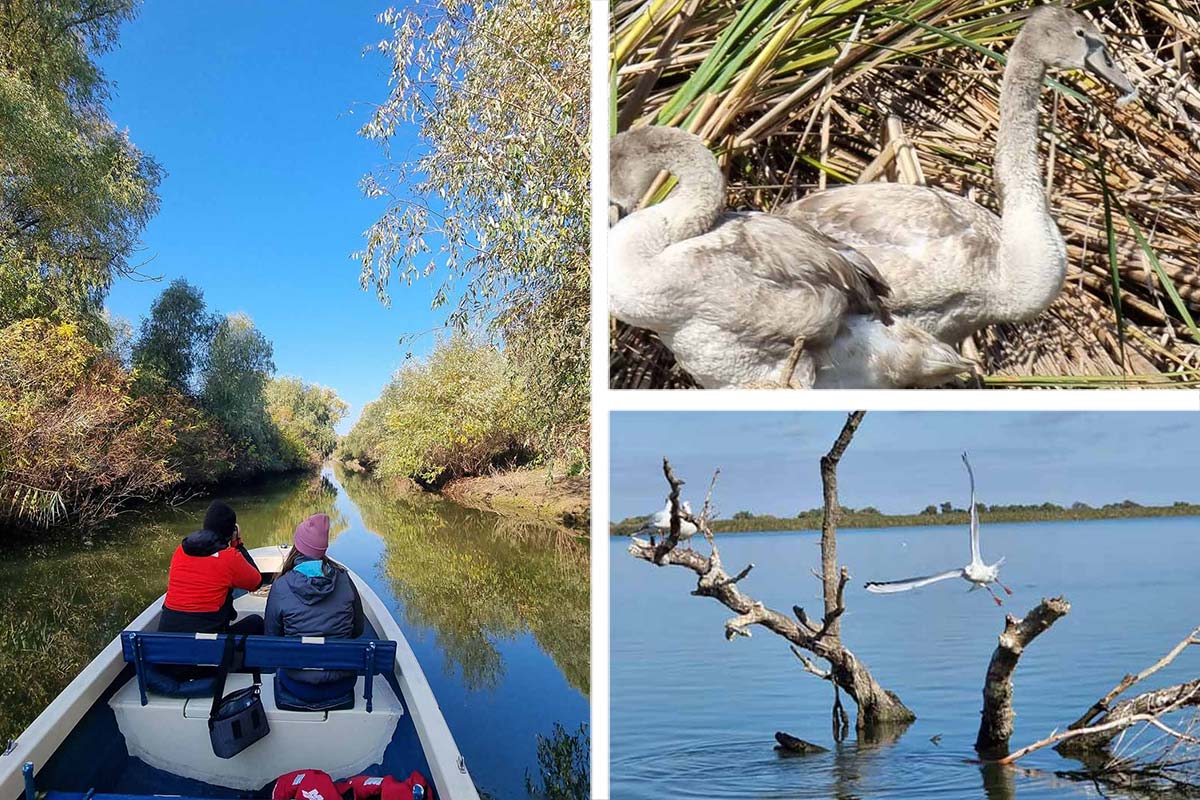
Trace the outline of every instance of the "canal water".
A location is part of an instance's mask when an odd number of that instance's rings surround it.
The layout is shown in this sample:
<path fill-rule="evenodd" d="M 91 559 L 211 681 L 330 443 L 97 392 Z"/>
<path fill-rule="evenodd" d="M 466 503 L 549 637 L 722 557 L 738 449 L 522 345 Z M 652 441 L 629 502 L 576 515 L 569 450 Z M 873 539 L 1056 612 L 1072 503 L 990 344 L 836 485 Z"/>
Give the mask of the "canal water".
<path fill-rule="evenodd" d="M 320 477 L 271 481 L 237 494 L 221 495 L 236 509 L 244 539 L 250 548 L 290 541 L 296 523 L 318 511 L 332 516 L 330 556 L 356 571 L 389 606 L 413 648 L 480 790 L 496 798 L 527 798 L 526 776 L 539 783 L 538 737 L 552 738 L 556 724 L 572 735 L 589 721 L 589 573 L 587 544 L 562 528 L 511 520 L 425 495 L 401 496 L 374 481 L 327 469 Z M 208 500 L 197 500 L 173 508 L 121 518 L 111 529 L 89 540 L 0 542 L 0 743 L 15 737 L 125 624 L 164 592 L 169 559 L 182 537 L 199 527 Z"/>

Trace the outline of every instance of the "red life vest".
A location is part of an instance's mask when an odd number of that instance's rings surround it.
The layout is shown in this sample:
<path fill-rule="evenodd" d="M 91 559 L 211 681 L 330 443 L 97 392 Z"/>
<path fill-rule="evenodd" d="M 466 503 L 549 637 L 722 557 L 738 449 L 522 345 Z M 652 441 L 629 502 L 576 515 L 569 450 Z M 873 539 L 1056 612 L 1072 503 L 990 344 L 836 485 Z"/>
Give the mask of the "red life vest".
<path fill-rule="evenodd" d="M 433 794 L 425 777 L 419 771 L 413 771 L 405 781 L 400 781 L 391 776 L 376 777 L 358 776 L 337 784 L 338 789 L 344 793 L 349 790 L 353 791 L 352 800 L 413 800 L 413 788 L 419 784 L 424 790 L 425 800 L 433 800 Z"/>
<path fill-rule="evenodd" d="M 272 793 L 272 800 L 342 800 L 341 793 L 328 774 L 320 770 L 300 770 L 280 776 L 276 781 Z"/>
<path fill-rule="evenodd" d="M 280 776 L 275 783 L 272 793 L 272 800 L 413 800 L 413 788 L 419 784 L 424 790 L 425 800 L 433 800 L 433 794 L 426 778 L 419 771 L 413 771 L 404 782 L 390 776 L 377 777 L 361 775 L 335 784 L 327 773 L 316 769 L 296 771 Z"/>

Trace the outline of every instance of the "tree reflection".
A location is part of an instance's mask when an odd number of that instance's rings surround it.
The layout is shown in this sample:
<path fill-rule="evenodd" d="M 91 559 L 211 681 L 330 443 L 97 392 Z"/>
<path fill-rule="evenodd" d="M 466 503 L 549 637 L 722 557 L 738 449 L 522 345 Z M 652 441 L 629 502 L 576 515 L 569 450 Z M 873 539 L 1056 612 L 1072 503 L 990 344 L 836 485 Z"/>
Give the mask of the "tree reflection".
<path fill-rule="evenodd" d="M 528 632 L 553 659 L 573 687 L 587 693 L 589 676 L 589 574 L 587 546 L 566 529 L 503 518 L 427 495 L 399 496 L 377 481 L 339 473 L 339 480 L 361 513 L 365 525 L 384 539 L 387 546 L 383 567 L 410 625 L 432 629 L 448 662 L 459 668 L 467 685 L 474 689 L 495 688 L 505 673 L 503 659 L 493 642 L 516 638 Z"/>
<path fill-rule="evenodd" d="M 243 498 L 231 497 L 228 501 L 238 514 L 239 524 L 247 546 L 251 548 L 291 542 L 296 526 L 307 517 L 321 512 L 330 516 L 330 541 L 350 526 L 336 503 L 338 491 L 334 483 L 324 474 L 297 483 L 293 480 L 288 482 L 285 490 Z"/>

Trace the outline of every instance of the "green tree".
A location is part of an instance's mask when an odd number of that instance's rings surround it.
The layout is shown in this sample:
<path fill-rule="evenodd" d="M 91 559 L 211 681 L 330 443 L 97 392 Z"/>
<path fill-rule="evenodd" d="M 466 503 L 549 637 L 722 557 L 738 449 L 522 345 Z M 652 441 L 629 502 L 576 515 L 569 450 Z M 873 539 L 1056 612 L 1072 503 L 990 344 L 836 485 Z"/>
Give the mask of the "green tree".
<path fill-rule="evenodd" d="M 114 276 L 131 271 L 131 258 L 145 224 L 157 210 L 160 168 L 109 121 L 104 106 L 109 86 L 95 59 L 114 46 L 120 25 L 135 15 L 135 0 L 8 0 L 0 4 L 0 328 L 22 319 L 39 317 L 77 322 L 88 338 L 99 344 L 107 330 L 100 319 L 103 302 Z"/>
<path fill-rule="evenodd" d="M 265 388 L 274 370 L 272 345 L 245 314 L 229 314 L 217 324 L 202 370 L 202 399 L 206 408 L 225 428 L 245 450 L 243 465 L 253 468 L 273 468 L 278 466 L 275 433 L 265 409 Z"/>
<path fill-rule="evenodd" d="M 439 344 L 425 363 L 413 363 L 399 371 L 379 401 L 367 410 L 347 438 L 352 451 L 369 454 L 383 475 L 411 477 L 431 485 L 455 477 L 478 474 L 491 466 L 517 464 L 528 460 L 529 421 L 523 410 L 523 391 L 514 380 L 503 353 L 490 346 L 473 341 L 465 335 L 457 335 Z"/>
<path fill-rule="evenodd" d="M 142 321 L 138 337 L 133 346 L 132 359 L 134 368 L 183 393 L 189 393 L 197 367 L 202 363 L 208 343 L 218 323 L 212 316 L 207 313 L 202 291 L 182 277 L 172 282 L 153 303 L 149 316 Z"/>
<path fill-rule="evenodd" d="M 735 513 L 732 515 L 732 519 L 737 520 L 746 520 L 751 519 L 753 515 L 748 511 L 743 510 Z"/>
<path fill-rule="evenodd" d="M 920 513 L 923 515 L 935 515 L 938 513 L 938 509 L 936 505 L 931 504 L 925 507 Z"/>
<path fill-rule="evenodd" d="M 267 383 L 264 394 L 268 414 L 286 442 L 298 445 L 306 462 L 319 463 L 333 452 L 337 444 L 336 426 L 344 416 L 349 406 L 332 389 L 304 382 L 297 377 L 274 378 Z"/>
<path fill-rule="evenodd" d="M 424 275 L 439 274 L 444 280 L 434 299 L 435 308 L 448 302 L 452 283 L 462 294 L 449 320 L 462 331 L 481 321 L 505 341 L 528 407 L 546 447 L 572 458 L 585 458 L 589 388 L 589 113 L 588 4 L 582 0 L 504 0 L 473 5 L 440 0 L 380 16 L 392 33 L 377 49 L 391 61 L 391 92 L 360 133 L 385 147 L 400 126 L 414 125 L 423 146 L 363 179 L 366 195 L 389 200 L 382 216 L 369 230 L 361 254 L 361 282 L 386 301 L 393 279 L 406 286 Z"/>

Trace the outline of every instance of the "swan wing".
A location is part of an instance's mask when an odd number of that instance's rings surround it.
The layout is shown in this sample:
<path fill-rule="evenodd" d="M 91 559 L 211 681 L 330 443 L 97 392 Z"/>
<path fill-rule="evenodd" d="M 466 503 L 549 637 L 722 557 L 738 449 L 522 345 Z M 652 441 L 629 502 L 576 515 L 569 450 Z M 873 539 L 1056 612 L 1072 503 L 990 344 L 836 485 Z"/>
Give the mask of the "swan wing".
<path fill-rule="evenodd" d="M 924 576 L 894 581 L 878 582 L 866 582 L 865 587 L 868 592 L 880 594 L 895 593 L 912 590 L 940 581 L 956 577 L 962 577 L 963 570 L 957 569 L 933 575 Z"/>
<path fill-rule="evenodd" d="M 979 282 L 995 267 L 1000 238 L 999 219 L 994 213 L 968 199 L 933 187 L 888 183 L 869 183 L 838 187 L 809 195 L 781 209 L 781 214 L 803 222 L 844 245 L 854 248 L 870 259 L 893 288 L 888 307 L 895 313 L 914 316 L 923 312 L 944 314 L 946 298 L 958 295 L 969 296 L 978 292 Z"/>
<path fill-rule="evenodd" d="M 803 285 L 817 289 L 835 290 L 843 295 L 852 311 L 890 320 L 883 301 L 891 292 L 889 284 L 869 258 L 845 243 L 832 239 L 808 224 L 781 216 L 756 212 L 728 212 L 721 217 L 715 227 L 705 239 L 719 240 L 723 251 L 737 253 L 743 257 L 747 276 L 781 288 Z"/>
<path fill-rule="evenodd" d="M 965 451 L 961 456 L 968 472 L 970 487 L 970 532 L 969 536 L 970 542 L 971 560 L 973 564 L 982 564 L 979 542 L 979 520 L 975 497 L 975 483 L 972 469 Z"/>

